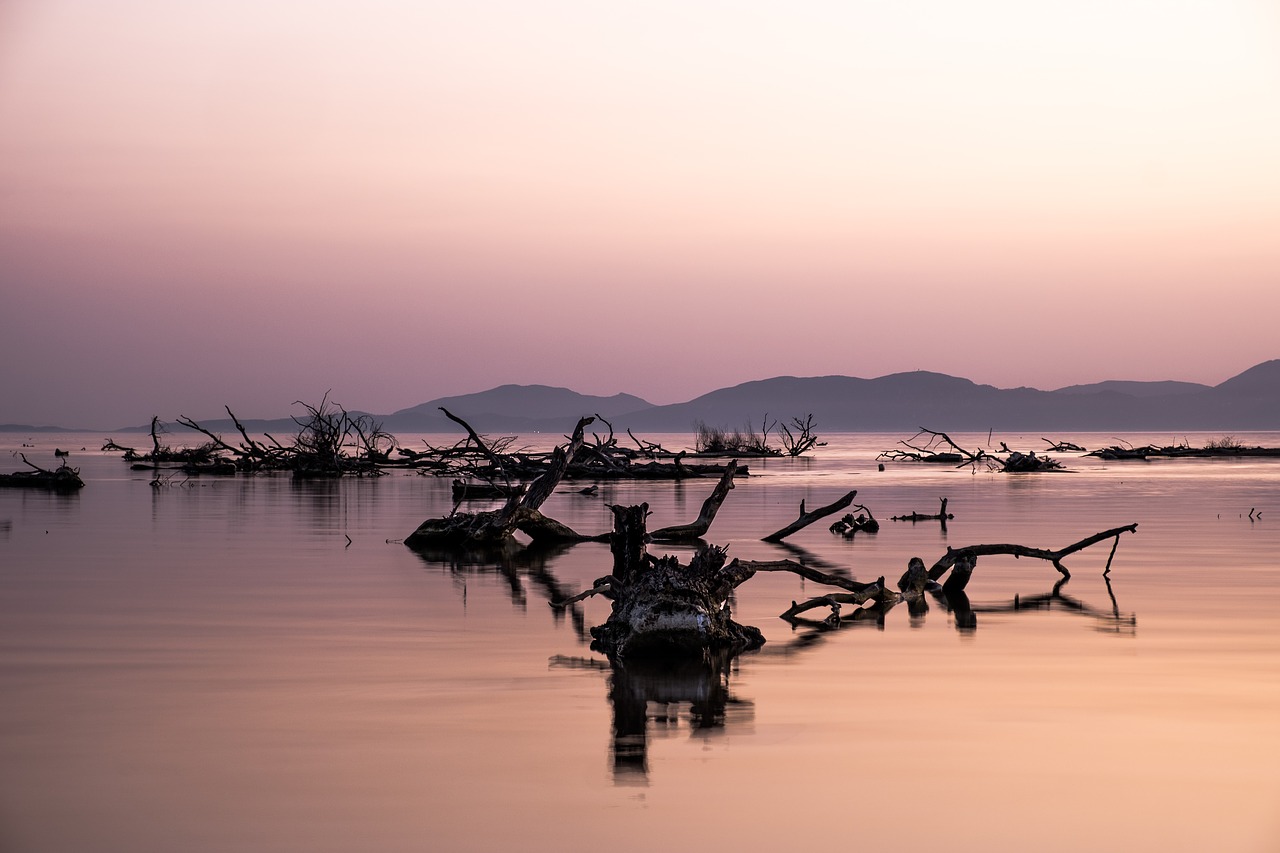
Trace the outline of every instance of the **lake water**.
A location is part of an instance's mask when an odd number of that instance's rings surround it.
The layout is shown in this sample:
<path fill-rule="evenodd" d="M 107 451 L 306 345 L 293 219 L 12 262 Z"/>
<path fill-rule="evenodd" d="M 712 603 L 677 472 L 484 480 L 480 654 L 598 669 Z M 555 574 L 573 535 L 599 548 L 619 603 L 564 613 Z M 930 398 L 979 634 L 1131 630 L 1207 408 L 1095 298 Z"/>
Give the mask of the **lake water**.
<path fill-rule="evenodd" d="M 1070 473 L 1012 476 L 898 462 L 878 471 L 874 456 L 906 435 L 836 435 L 810 459 L 751 461 L 706 538 L 742 558 L 777 559 L 797 552 L 758 541 L 795 518 L 802 498 L 813 509 L 853 489 L 884 523 L 880 533 L 843 540 L 818 523 L 789 539 L 813 564 L 896 581 L 912 555 L 933 563 L 949 546 L 1004 542 L 1058 549 L 1099 531 L 1131 523 L 1104 578 L 1110 541 L 1070 557 L 1068 584 L 1043 560 L 983 557 L 969 586 L 977 627 L 964 630 L 936 599 L 922 617 L 897 606 L 882 619 L 794 628 L 777 617 L 792 601 L 828 591 L 790 574 L 759 574 L 737 590 L 735 619 L 762 628 L 768 643 L 719 671 L 614 674 L 584 632 L 607 618 L 609 602 L 594 598 L 568 614 L 552 611 L 548 597 L 584 589 L 611 567 L 607 545 L 587 544 L 490 563 L 413 553 L 400 542 L 423 519 L 449 512 L 448 481 L 409 474 L 297 485 L 287 477 L 172 479 L 160 487 L 100 448 L 104 435 L 0 435 L 9 471 L 24 467 L 11 450 L 53 468 L 53 446 L 70 447 L 88 486 L 73 496 L 0 489 L 0 851 L 350 851 L 757 849 L 845 844 L 892 850 L 1280 850 L 1280 459 L 1105 462 L 1062 454 Z M 715 481 L 604 484 L 595 498 L 562 486 L 543 511 L 586 533 L 608 529 L 608 504 L 650 503 L 650 528 L 691 521 Z M 889 522 L 889 515 L 934 511 L 944 495 L 955 518 L 949 524 Z M 1205 442 L 1216 435 L 1123 435 L 1135 443 Z M 1091 447 L 1116 443 L 1111 435 L 1052 435 Z M 1046 446 L 1035 436 L 995 436 L 1022 450 Z M 1280 433 L 1237 435 L 1246 443 L 1280 447 Z M 956 437 L 969 446 L 985 445 L 987 435 Z M 690 436 L 653 436 L 681 448 Z M 691 549 L 651 547 L 688 558 Z"/>

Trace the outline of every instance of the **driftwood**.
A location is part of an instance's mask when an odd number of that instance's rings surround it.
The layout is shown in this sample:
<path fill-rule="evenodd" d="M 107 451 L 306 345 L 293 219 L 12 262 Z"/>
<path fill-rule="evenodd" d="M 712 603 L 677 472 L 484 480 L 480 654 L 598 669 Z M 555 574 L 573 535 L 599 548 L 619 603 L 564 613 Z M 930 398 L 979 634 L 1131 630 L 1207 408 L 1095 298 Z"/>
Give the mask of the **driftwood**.
<path fill-rule="evenodd" d="M 915 522 L 936 520 L 942 521 L 944 526 L 946 521 L 954 518 L 954 515 L 947 512 L 948 497 L 940 497 L 940 508 L 938 512 L 934 514 L 924 514 L 912 511 L 909 515 L 892 516 L 889 520 L 896 521 L 904 521 Z"/>
<path fill-rule="evenodd" d="M 484 482 L 469 482 L 459 479 L 453 479 L 451 486 L 452 495 L 455 501 L 470 500 L 484 500 L 507 499 L 518 490 L 518 487 Z"/>
<path fill-rule="evenodd" d="M 255 440 L 241 421 L 229 407 L 224 407 L 241 440 L 233 444 L 212 430 L 185 416 L 176 419 L 180 425 L 201 433 L 210 439 L 199 459 L 181 456 L 185 451 L 162 453 L 156 435 L 156 419 L 153 418 L 152 435 L 156 449 L 149 455 L 131 457 L 127 448 L 126 459 L 134 458 L 153 462 L 170 461 L 175 454 L 184 462 L 199 464 L 218 463 L 208 471 L 221 474 L 228 461 L 241 471 L 288 471 L 300 479 L 337 477 L 349 475 L 374 476 L 382 473 L 381 468 L 391 464 L 390 453 L 397 441 L 368 415 L 351 415 L 343 407 L 329 401 L 327 392 L 318 406 L 295 400 L 307 413 L 293 418 L 298 430 L 287 445 L 268 433 L 264 434 L 266 441 Z"/>
<path fill-rule="evenodd" d="M 864 584 L 814 569 L 790 560 L 726 562 L 726 550 L 712 545 L 698 552 L 686 567 L 675 556 L 653 557 L 645 551 L 647 506 L 612 507 L 616 522 L 611 542 L 614 564 L 612 574 L 597 580 L 589 590 L 552 604 L 561 608 L 598 594 L 614 601 L 611 615 L 605 623 L 592 629 L 593 648 L 619 660 L 628 657 L 679 657 L 726 649 L 733 653 L 758 647 L 765 641 L 758 628 L 740 625 L 732 620 L 728 600 L 733 590 L 760 571 L 789 571 L 814 581 L 847 589 L 846 595 L 862 602 L 883 592 L 883 583 Z"/>
<path fill-rule="evenodd" d="M 719 482 L 711 494 L 705 499 L 697 518 L 689 524 L 664 527 L 650 533 L 650 540 L 657 542 L 689 542 L 699 539 L 706 534 L 718 511 L 727 496 L 729 491 L 734 488 L 733 480 L 737 470 L 737 461 L 731 461 L 726 467 Z"/>
<path fill-rule="evenodd" d="M 1048 448 L 1050 452 L 1074 452 L 1083 453 L 1087 452 L 1085 448 L 1075 443 L 1063 441 L 1051 441 L 1050 439 L 1042 437 L 1042 440 L 1051 446 Z"/>
<path fill-rule="evenodd" d="M 800 502 L 799 516 L 795 521 L 783 528 L 763 538 L 763 542 L 778 543 L 787 537 L 817 521 L 829 516 L 849 506 L 857 494 L 857 490 L 852 490 L 836 501 L 811 512 L 806 512 L 804 499 Z"/>
<path fill-rule="evenodd" d="M 998 544 L 976 545 L 955 549 L 951 548 L 926 571 L 924 563 L 919 557 L 910 559 L 907 570 L 898 581 L 899 593 L 882 590 L 873 595 L 856 595 L 841 594 L 817 596 L 803 602 L 795 603 L 780 616 L 791 621 L 801 613 L 817 608 L 829 608 L 831 612 L 827 619 L 834 624 L 841 620 L 841 604 L 853 603 L 861 605 L 874 599 L 872 606 L 885 609 L 904 601 L 911 605 L 918 603 L 926 589 L 932 589 L 940 578 L 950 573 L 941 587 L 942 592 L 960 602 L 971 578 L 979 556 L 1002 555 L 1048 560 L 1066 579 L 1071 576 L 1061 560 L 1090 546 L 1110 539 L 1114 540 L 1103 574 L 1108 575 L 1122 533 L 1136 531 L 1137 523 L 1100 532 L 1058 550 L 1043 549 L 1014 544 Z M 876 583 L 883 588 L 883 578 Z"/>
<path fill-rule="evenodd" d="M 830 532 L 852 539 L 858 532 L 873 533 L 879 532 L 880 524 L 869 508 L 860 504 L 853 507 L 859 514 L 848 513 L 829 527 Z"/>
<path fill-rule="evenodd" d="M 457 498 L 477 498 L 484 486 L 501 487 L 507 497 L 516 489 L 544 475 L 555 464 L 554 453 L 514 448 L 515 436 L 488 438 L 479 434 L 466 420 L 441 406 L 442 414 L 463 428 L 466 436 L 451 446 L 436 447 L 424 441 L 425 449 L 399 447 L 396 438 L 368 415 L 351 415 L 326 396 L 317 407 L 298 401 L 307 414 L 293 419 L 299 431 L 284 442 L 268 433 L 256 438 L 229 407 L 224 407 L 238 438 L 225 438 L 213 429 L 181 415 L 176 422 L 210 439 L 197 447 L 175 449 L 161 443 L 159 433 L 163 431 L 158 416 L 151 420 L 152 451 L 145 453 L 108 439 L 102 450 L 119 452 L 136 467 L 158 468 L 181 464 L 188 473 L 227 473 L 229 464 L 244 472 L 288 471 L 298 478 L 336 477 L 350 475 L 376 476 L 390 469 L 411 469 L 423 474 L 452 477 L 476 487 L 458 489 Z M 638 448 L 620 447 L 610 422 L 596 414 L 593 418 L 609 427 L 607 434 L 593 433 L 580 444 L 559 478 L 566 480 L 650 479 L 675 480 L 723 476 L 727 466 L 722 463 L 687 464 L 688 450 L 673 454 L 657 443 L 646 442 L 627 432 Z M 747 466 L 738 465 L 735 476 L 748 476 Z"/>
<path fill-rule="evenodd" d="M 79 475 L 79 470 L 66 465 L 65 455 L 60 466 L 55 469 L 45 469 L 29 461 L 24 454 L 18 453 L 23 462 L 33 470 L 29 471 L 21 471 L 0 475 L 0 487 L 36 489 L 59 492 L 70 492 L 83 488 L 85 484 Z"/>
<path fill-rule="evenodd" d="M 765 641 L 759 629 L 732 621 L 728 600 L 732 591 L 759 572 L 786 571 L 816 582 L 845 590 L 822 597 L 825 604 L 838 608 L 840 604 L 887 600 L 890 595 L 882 578 L 869 584 L 819 570 L 793 560 L 759 561 L 735 559 L 726 564 L 726 550 L 712 545 L 698 552 L 686 567 L 675 556 L 653 557 L 645 551 L 647 506 L 612 507 L 616 521 L 611 542 L 614 564 L 612 573 L 595 581 L 591 589 L 551 604 L 561 608 L 597 595 L 613 600 L 613 609 L 607 623 L 592 629 L 593 648 L 614 658 L 635 657 L 675 657 L 726 649 L 734 653 L 758 647 Z"/>
<path fill-rule="evenodd" d="M 1052 458 L 1030 451 L 1025 453 L 1009 449 L 1007 445 L 1001 442 L 1003 456 L 980 449 L 970 450 L 959 445 L 945 433 L 921 427 L 912 439 L 898 442 L 906 449 L 892 449 L 881 452 L 876 459 L 895 461 L 908 461 L 941 464 L 950 464 L 958 468 L 969 467 L 975 469 L 980 465 L 992 470 L 1008 473 L 1024 473 L 1062 470 L 1062 465 Z"/>
<path fill-rule="evenodd" d="M 583 441 L 584 430 L 595 419 L 587 417 L 580 419 L 568 443 L 557 447 L 552 455 L 552 461 L 546 471 L 526 488 L 509 497 L 503 507 L 497 510 L 475 513 L 454 513 L 445 517 L 425 520 L 405 541 L 406 545 L 416 548 L 491 546 L 511 540 L 515 531 L 519 530 L 536 542 L 573 542 L 605 538 L 582 535 L 563 524 L 542 514 L 539 509 L 559 483 L 572 458 Z"/>
<path fill-rule="evenodd" d="M 1176 445 L 1157 446 L 1149 445 L 1138 447 L 1120 444 L 1098 449 L 1086 454 L 1100 459 L 1112 461 L 1125 460 L 1146 460 L 1150 458 L 1193 458 L 1280 457 L 1280 448 L 1273 448 L 1244 445 L 1230 435 L 1210 442 L 1202 447 L 1192 447 L 1185 443 Z"/>

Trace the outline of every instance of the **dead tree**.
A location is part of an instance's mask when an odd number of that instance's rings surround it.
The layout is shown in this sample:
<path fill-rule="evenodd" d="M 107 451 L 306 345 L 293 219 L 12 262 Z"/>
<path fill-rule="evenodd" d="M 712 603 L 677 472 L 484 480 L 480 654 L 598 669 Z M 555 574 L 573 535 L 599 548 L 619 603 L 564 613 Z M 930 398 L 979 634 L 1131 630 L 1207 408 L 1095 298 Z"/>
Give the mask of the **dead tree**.
<path fill-rule="evenodd" d="M 813 432 L 814 426 L 814 418 L 812 414 L 807 414 L 804 418 L 796 417 L 792 418 L 791 427 L 786 425 L 779 425 L 784 452 L 790 457 L 799 457 L 815 447 L 826 446 L 827 442 L 821 442 Z"/>

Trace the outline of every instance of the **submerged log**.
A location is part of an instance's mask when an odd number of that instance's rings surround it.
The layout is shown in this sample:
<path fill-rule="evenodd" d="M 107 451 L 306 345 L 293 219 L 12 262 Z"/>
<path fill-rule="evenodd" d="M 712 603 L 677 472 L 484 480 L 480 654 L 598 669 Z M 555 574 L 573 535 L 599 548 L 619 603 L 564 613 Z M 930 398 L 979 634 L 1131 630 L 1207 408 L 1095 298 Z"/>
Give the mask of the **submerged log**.
<path fill-rule="evenodd" d="M 55 469 L 44 469 L 29 461 L 24 454 L 19 453 L 23 462 L 34 470 L 28 471 L 21 471 L 0 475 L 0 487 L 36 489 L 59 492 L 72 492 L 85 486 L 79 475 L 79 470 L 68 466 L 64 460 L 61 466 Z"/>
<path fill-rule="evenodd" d="M 696 540 L 705 535 L 728 494 L 735 487 L 733 482 L 737 469 L 737 460 L 727 463 L 719 482 L 714 490 L 704 501 L 697 518 L 689 524 L 671 526 L 658 529 L 650 534 L 650 540 L 657 542 L 688 542 Z"/>
<path fill-rule="evenodd" d="M 1015 544 L 983 544 L 948 550 L 928 571 L 922 559 L 911 557 L 907 570 L 898 581 L 899 594 L 873 588 L 876 584 L 853 594 L 830 594 L 817 596 L 800 603 L 795 602 L 780 616 L 791 621 L 799 614 L 812 609 L 826 607 L 832 610 L 826 621 L 838 625 L 841 619 L 841 605 L 851 603 L 877 608 L 882 611 L 904 601 L 912 608 L 919 608 L 925 589 L 938 590 L 938 579 L 951 572 L 940 588 L 944 598 L 950 601 L 959 621 L 968 620 L 965 590 L 981 555 L 1010 555 L 1016 558 L 1027 557 L 1049 561 L 1066 578 L 1071 576 L 1061 560 L 1092 545 L 1111 539 L 1115 540 L 1103 574 L 1108 575 L 1121 533 L 1136 532 L 1137 523 L 1100 532 L 1058 550 L 1036 548 Z M 882 577 L 877 585 L 883 589 L 884 582 Z"/>
<path fill-rule="evenodd" d="M 827 603 L 876 601 L 887 596 L 882 579 L 868 584 L 820 571 L 791 560 L 763 561 L 734 560 L 726 565 L 726 550 L 712 545 L 698 552 L 686 567 L 673 556 L 655 558 L 644 550 L 647 504 L 634 507 L 612 507 L 616 522 L 611 544 L 614 560 L 613 574 L 597 580 L 590 590 L 552 604 L 560 608 L 598 594 L 614 601 L 608 621 L 590 631 L 595 639 L 591 647 L 616 659 L 631 657 L 679 658 L 727 649 L 732 654 L 760 647 L 765 641 L 760 629 L 733 621 L 728 600 L 734 589 L 761 571 L 785 571 L 847 591 L 826 596 Z"/>
<path fill-rule="evenodd" d="M 895 521 L 908 521 L 913 523 L 922 521 L 935 520 L 942 521 L 945 528 L 945 522 L 954 518 L 954 515 L 947 512 L 948 497 L 940 497 L 940 508 L 937 514 L 924 514 L 914 511 L 908 515 L 892 516 L 890 520 Z"/>
<path fill-rule="evenodd" d="M 809 512 L 805 511 L 805 501 L 801 501 L 799 509 L 799 516 L 795 521 L 783 528 L 763 538 L 762 542 L 779 543 L 784 539 L 815 522 L 833 514 L 850 505 L 857 494 L 857 490 L 852 490 L 836 501 L 832 503 Z"/>

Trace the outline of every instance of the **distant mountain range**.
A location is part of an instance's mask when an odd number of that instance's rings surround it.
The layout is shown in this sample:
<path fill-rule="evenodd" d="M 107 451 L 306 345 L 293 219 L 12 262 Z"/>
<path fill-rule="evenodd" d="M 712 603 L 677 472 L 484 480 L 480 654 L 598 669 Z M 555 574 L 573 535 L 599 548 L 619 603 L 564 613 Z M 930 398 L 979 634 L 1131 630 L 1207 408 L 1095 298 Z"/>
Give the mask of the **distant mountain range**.
<path fill-rule="evenodd" d="M 947 431 L 1025 431 L 1280 430 L 1280 358 L 1260 364 L 1215 386 L 1175 381 L 1109 381 L 1045 391 L 1029 388 L 1002 389 L 939 373 L 918 371 L 865 379 L 845 376 L 776 377 L 719 389 L 683 403 L 657 406 L 628 393 L 605 397 L 583 395 L 568 389 L 538 385 L 506 385 L 477 393 L 436 399 L 386 415 L 375 415 L 388 431 L 454 433 L 460 430 L 439 411 L 444 406 L 482 432 L 568 432 L 581 415 L 598 414 L 611 421 L 617 431 L 687 432 L 698 422 L 730 428 L 759 425 L 765 416 L 782 422 L 812 413 L 819 431 L 913 431 L 920 426 Z M 296 428 L 291 419 L 244 421 L 247 429 L 288 432 Z M 220 432 L 232 429 L 230 422 L 212 421 L 204 425 Z"/>
<path fill-rule="evenodd" d="M 625 393 L 607 398 L 582 396 L 566 389 L 541 386 L 504 386 L 476 394 L 435 400 L 388 415 L 382 420 L 390 431 L 453 431 L 457 428 L 438 411 L 442 405 L 481 431 L 567 432 L 581 415 L 597 413 L 610 420 L 617 431 L 688 432 L 699 422 L 731 428 L 760 424 L 765 416 L 782 421 L 812 413 L 820 431 L 912 431 L 921 426 L 955 431 L 1100 430 L 1280 430 L 1280 359 L 1262 363 L 1216 386 L 1174 381 L 1110 381 L 1046 391 L 1029 388 L 1002 389 L 939 373 L 919 371 L 866 379 L 845 376 L 775 377 L 715 390 L 684 403 L 656 406 Z"/>

